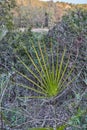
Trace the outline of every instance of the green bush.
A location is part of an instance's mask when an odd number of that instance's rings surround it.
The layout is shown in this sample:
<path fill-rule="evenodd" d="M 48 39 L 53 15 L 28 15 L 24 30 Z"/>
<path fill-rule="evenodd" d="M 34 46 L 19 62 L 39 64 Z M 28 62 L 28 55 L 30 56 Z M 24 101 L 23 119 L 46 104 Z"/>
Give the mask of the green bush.
<path fill-rule="evenodd" d="M 1 64 L 7 67 L 7 68 L 11 70 L 12 65 L 13 66 L 17 66 L 18 68 L 19 64 L 17 60 L 15 51 L 17 50 L 17 55 L 19 55 L 23 59 L 26 64 L 28 60 L 26 56 L 22 47 L 21 48 L 21 44 L 22 44 L 28 48 L 30 54 L 33 55 L 34 53 L 34 52 L 31 47 L 32 42 L 36 44 L 35 46 L 37 46 L 36 42 L 37 40 L 36 38 L 31 31 L 32 30 L 29 30 L 22 33 L 23 32 L 11 32 L 11 31 L 6 33 L 6 35 L 4 32 L 3 36 L 1 31 L 1 35 L 0 36 L 1 36 L 0 49 L 0 60 Z M 5 34 L 5 38 L 4 36 Z"/>
<path fill-rule="evenodd" d="M 86 130 L 87 128 L 87 110 L 82 110 L 79 108 L 76 114 L 72 116 L 68 123 L 69 124 L 72 126 L 72 130 L 77 130 L 81 129 L 82 130 Z"/>
<path fill-rule="evenodd" d="M 9 1 L 5 0 L 0 0 L 0 26 L 4 26 L 3 25 L 7 27 L 8 30 L 13 30 L 14 26 L 13 20 L 13 16 L 11 11 L 16 5 L 16 4 L 15 0 L 7 0 Z"/>
<path fill-rule="evenodd" d="M 45 42 L 47 39 L 47 44 L 48 48 L 50 46 L 50 42 L 53 42 L 56 48 L 56 45 L 59 45 L 60 50 L 60 54 L 63 50 L 63 46 L 67 46 L 66 47 L 68 51 L 67 50 L 67 55 L 66 55 L 67 57 L 69 52 L 71 52 L 72 55 L 71 56 L 70 66 L 72 66 L 72 64 L 76 62 L 77 68 L 75 72 L 77 71 L 78 72 L 83 72 L 79 74 L 81 75 L 80 76 L 81 80 L 82 80 L 85 74 L 85 72 L 87 73 L 86 65 L 87 61 L 87 19 L 86 14 L 87 16 L 87 10 L 85 10 L 81 8 L 78 8 L 74 10 L 69 10 L 67 14 L 65 14 L 60 22 L 61 23 L 59 23 L 52 28 L 48 33 L 47 38 L 45 38 Z"/>

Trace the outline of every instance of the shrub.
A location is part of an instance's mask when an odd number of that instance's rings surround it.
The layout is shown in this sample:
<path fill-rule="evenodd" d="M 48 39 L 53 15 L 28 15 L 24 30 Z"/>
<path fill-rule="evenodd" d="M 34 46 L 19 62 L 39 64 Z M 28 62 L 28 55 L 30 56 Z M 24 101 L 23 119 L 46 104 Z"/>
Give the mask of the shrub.
<path fill-rule="evenodd" d="M 33 51 L 31 47 L 31 43 L 34 42 L 34 44 L 37 40 L 32 33 L 31 30 L 26 31 L 22 33 L 23 32 L 7 32 L 3 30 L 5 29 L 1 29 L 4 31 L 1 31 L 0 40 L 1 38 L 0 47 L 0 67 L 1 65 L 1 64 L 8 68 L 9 70 L 10 71 L 13 65 L 14 66 L 18 66 L 20 65 L 16 63 L 18 63 L 16 58 L 16 54 L 15 54 L 14 50 L 17 50 L 17 54 L 23 59 L 25 63 L 27 63 L 27 59 L 28 60 L 24 52 L 23 48 L 21 48 L 20 44 L 23 43 L 23 45 L 27 47 L 31 55 L 32 55 Z M 5 34 L 5 38 L 4 36 Z M 2 70 L 1 71 L 2 73 Z"/>
<path fill-rule="evenodd" d="M 60 23 L 59 23 L 52 28 L 48 33 L 47 38 L 45 38 L 45 42 L 47 39 L 47 45 L 49 48 L 51 40 L 55 45 L 56 43 L 55 47 L 58 43 L 60 50 L 60 54 L 63 50 L 63 46 L 65 46 L 65 44 L 68 51 L 66 52 L 71 52 L 72 54 L 71 58 L 70 59 L 70 66 L 75 62 L 76 62 L 77 68 L 75 71 L 76 72 L 77 70 L 77 74 L 79 72 L 81 72 L 80 75 L 81 80 L 80 81 L 82 81 L 86 71 L 87 71 L 86 67 L 87 59 L 87 20 L 86 13 L 87 15 L 87 10 L 85 10 L 81 8 L 77 8 L 77 9 L 69 11 L 66 15 L 64 15 Z M 68 56 L 68 53 L 65 55 Z"/>
<path fill-rule="evenodd" d="M 86 130 L 87 128 L 87 110 L 82 110 L 79 108 L 76 114 L 72 116 L 68 123 L 72 126 L 72 130 L 77 130 L 81 129 Z"/>

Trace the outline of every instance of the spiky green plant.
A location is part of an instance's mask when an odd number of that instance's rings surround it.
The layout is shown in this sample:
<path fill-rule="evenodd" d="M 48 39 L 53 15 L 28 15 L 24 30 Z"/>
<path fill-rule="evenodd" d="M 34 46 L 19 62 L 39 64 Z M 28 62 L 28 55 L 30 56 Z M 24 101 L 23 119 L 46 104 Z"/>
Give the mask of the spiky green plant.
<path fill-rule="evenodd" d="M 69 78 L 72 74 L 74 68 L 74 64 L 72 67 L 69 71 L 70 72 L 67 72 L 69 63 L 69 57 L 66 63 L 65 62 L 64 58 L 66 53 L 66 48 L 64 48 L 64 52 L 63 52 L 61 60 L 59 60 L 58 47 L 55 55 L 57 56 L 54 56 L 54 52 L 52 44 L 51 45 L 49 53 L 50 51 L 49 55 L 46 48 L 45 44 L 42 50 L 41 45 L 42 44 L 38 43 L 38 50 L 36 49 L 34 44 L 32 42 L 32 47 L 35 53 L 36 58 L 37 60 L 37 64 L 31 55 L 29 53 L 26 47 L 25 46 L 21 46 L 24 48 L 26 54 L 34 67 L 36 72 L 30 69 L 30 67 L 24 63 L 22 59 L 17 56 L 21 64 L 25 67 L 27 71 L 33 75 L 33 77 L 38 81 L 35 81 L 30 78 L 25 74 L 16 70 L 16 72 L 24 78 L 26 79 L 34 85 L 34 87 L 30 86 L 20 83 L 16 83 L 18 86 L 26 88 L 35 92 L 42 95 L 38 97 L 54 97 L 61 93 L 64 89 L 70 85 L 75 78 L 75 77 L 71 79 L 73 80 L 68 81 Z M 49 60 L 50 58 L 51 60 L 51 61 Z"/>

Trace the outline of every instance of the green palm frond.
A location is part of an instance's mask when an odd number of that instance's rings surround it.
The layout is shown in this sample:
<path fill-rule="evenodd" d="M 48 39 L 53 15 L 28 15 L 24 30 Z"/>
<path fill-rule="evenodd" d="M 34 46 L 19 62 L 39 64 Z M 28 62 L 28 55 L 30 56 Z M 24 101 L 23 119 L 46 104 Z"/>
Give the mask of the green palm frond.
<path fill-rule="evenodd" d="M 67 87 L 72 83 L 75 78 L 75 77 L 71 79 L 73 80 L 68 81 L 69 78 L 72 74 L 75 66 L 73 65 L 71 69 L 69 70 L 68 71 L 69 60 L 70 59 L 69 57 L 65 64 L 65 58 L 64 60 L 66 53 L 66 49 L 65 47 L 60 61 L 59 63 L 59 59 L 58 48 L 57 49 L 56 55 L 54 58 L 54 51 L 52 45 L 52 44 L 49 52 L 50 56 L 48 55 L 47 50 L 45 45 L 44 44 L 44 49 L 41 48 L 41 44 L 39 42 L 38 45 L 38 52 L 37 49 L 36 50 L 35 46 L 32 42 L 32 47 L 34 51 L 36 59 L 38 64 L 36 64 L 34 59 L 33 58 L 29 53 L 26 47 L 22 45 L 22 46 L 24 49 L 27 56 L 31 62 L 35 69 L 36 73 L 32 70 L 31 70 L 29 66 L 25 64 L 23 60 L 19 57 L 17 56 L 21 64 L 25 67 L 28 72 L 32 74 L 32 76 L 38 81 L 35 81 L 28 77 L 27 74 L 23 74 L 23 73 L 16 70 L 16 72 L 31 83 L 32 83 L 34 87 L 22 84 L 23 83 L 17 83 L 18 86 L 26 88 L 31 90 L 39 94 L 41 94 L 42 97 L 52 97 L 56 96 L 60 93 Z M 50 61 L 49 59 L 51 59 L 51 63 Z"/>

